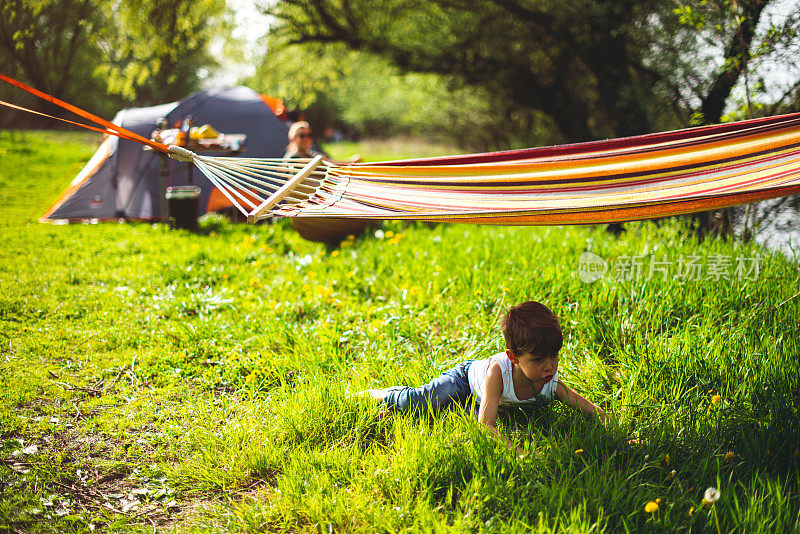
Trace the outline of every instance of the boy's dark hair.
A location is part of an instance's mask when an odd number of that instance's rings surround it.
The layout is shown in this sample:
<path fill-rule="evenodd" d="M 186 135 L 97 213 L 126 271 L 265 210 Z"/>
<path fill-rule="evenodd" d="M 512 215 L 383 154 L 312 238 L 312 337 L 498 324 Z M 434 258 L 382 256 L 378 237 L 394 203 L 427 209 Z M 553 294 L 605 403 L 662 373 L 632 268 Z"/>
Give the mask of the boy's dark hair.
<path fill-rule="evenodd" d="M 501 327 L 505 340 L 506 346 L 516 357 L 528 353 L 537 355 L 550 356 L 558 355 L 563 343 L 563 338 L 558 319 L 547 307 L 540 303 L 532 301 L 527 301 L 512 307 L 506 313 L 501 322 Z"/>

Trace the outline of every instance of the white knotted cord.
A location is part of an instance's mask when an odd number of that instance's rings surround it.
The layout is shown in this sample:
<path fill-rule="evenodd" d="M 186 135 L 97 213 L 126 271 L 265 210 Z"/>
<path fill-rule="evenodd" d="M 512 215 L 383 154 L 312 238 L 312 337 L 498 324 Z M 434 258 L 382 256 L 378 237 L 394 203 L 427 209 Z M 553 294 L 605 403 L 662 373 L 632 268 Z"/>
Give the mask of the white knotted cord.
<path fill-rule="evenodd" d="M 178 146 L 169 146 L 170 156 L 181 161 L 193 163 L 223 194 L 241 213 L 255 220 L 269 217 L 271 212 L 255 213 L 258 208 L 264 206 L 267 201 L 293 179 L 297 177 L 297 183 L 292 185 L 288 191 L 282 191 L 280 199 L 286 204 L 294 204 L 306 201 L 312 196 L 327 178 L 328 165 L 317 158 L 301 158 L 285 159 L 224 157 L 199 155 Z M 305 172 L 304 176 L 297 175 Z"/>

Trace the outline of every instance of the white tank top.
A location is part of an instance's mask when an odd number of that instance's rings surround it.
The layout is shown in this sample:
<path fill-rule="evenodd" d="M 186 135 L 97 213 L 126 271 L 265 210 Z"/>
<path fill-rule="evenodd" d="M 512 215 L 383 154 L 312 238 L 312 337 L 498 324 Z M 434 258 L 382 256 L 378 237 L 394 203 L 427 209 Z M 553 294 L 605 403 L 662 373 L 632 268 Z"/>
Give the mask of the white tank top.
<path fill-rule="evenodd" d="M 512 375 L 512 364 L 505 353 L 499 353 L 486 359 L 473 361 L 468 368 L 468 376 L 470 388 L 479 403 L 485 392 L 485 383 L 491 361 L 496 361 L 501 369 L 503 387 L 500 399 L 500 405 L 518 405 L 537 402 L 539 395 L 527 400 L 519 400 L 515 394 Z M 540 396 L 551 399 L 555 396 L 558 379 L 558 371 L 553 378 L 543 386 Z"/>

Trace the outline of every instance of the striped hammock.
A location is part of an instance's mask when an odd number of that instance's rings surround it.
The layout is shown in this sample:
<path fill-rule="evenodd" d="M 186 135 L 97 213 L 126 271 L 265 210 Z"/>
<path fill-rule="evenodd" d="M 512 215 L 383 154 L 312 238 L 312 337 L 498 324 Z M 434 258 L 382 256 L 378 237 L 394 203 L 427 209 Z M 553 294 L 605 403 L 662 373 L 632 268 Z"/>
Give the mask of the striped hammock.
<path fill-rule="evenodd" d="M 178 149 L 184 159 L 190 159 L 252 222 L 272 216 L 319 218 L 405 219 L 518 225 L 591 224 L 647 219 L 716 209 L 800 192 L 800 114 L 796 114 L 633 137 L 577 144 L 474 155 L 374 163 L 340 165 L 314 160 L 273 160 L 198 156 Z"/>
<path fill-rule="evenodd" d="M 800 113 L 634 137 L 551 147 L 462 156 L 344 165 L 322 162 L 320 157 L 309 160 L 213 157 L 198 155 L 183 148 L 155 142 L 0 73 L 0 80 L 63 108 L 100 126 L 85 125 L 0 101 L 0 105 L 45 116 L 143 144 L 195 165 L 252 222 L 275 215 L 314 219 L 406 219 L 501 224 L 595 224 L 654 218 L 704 211 L 800 193 Z"/>

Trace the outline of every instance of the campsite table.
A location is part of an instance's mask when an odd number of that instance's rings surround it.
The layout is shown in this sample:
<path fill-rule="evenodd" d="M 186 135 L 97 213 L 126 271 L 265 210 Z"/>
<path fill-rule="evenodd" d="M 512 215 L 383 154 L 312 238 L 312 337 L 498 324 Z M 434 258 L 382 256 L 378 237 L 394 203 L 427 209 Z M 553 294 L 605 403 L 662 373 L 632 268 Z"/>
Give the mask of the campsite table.
<path fill-rule="evenodd" d="M 243 145 L 247 138 L 247 134 L 221 134 L 217 137 L 206 139 L 188 139 L 187 143 L 180 145 L 200 155 L 237 155 L 244 151 Z M 168 206 L 165 199 L 167 184 L 169 180 L 168 161 L 168 155 L 160 152 L 159 187 L 160 219 L 164 222 L 168 222 Z M 161 132 L 157 130 L 153 134 L 152 139 L 169 144 L 169 135 L 161 136 Z M 189 164 L 188 170 L 189 174 L 189 184 L 193 184 L 193 165 Z M 145 145 L 142 150 L 152 150 L 152 148 Z"/>

